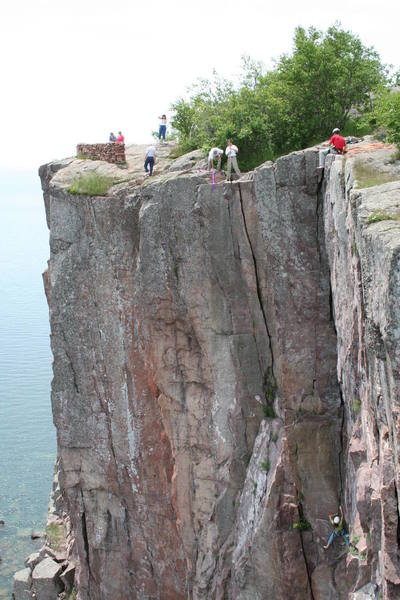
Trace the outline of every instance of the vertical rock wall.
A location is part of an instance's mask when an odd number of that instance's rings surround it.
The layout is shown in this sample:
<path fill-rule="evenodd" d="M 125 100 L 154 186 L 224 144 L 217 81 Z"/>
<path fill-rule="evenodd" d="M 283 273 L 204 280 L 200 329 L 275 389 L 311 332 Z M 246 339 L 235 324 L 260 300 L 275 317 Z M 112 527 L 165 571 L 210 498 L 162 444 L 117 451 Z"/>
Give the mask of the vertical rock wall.
<path fill-rule="evenodd" d="M 345 405 L 345 450 L 344 456 L 345 496 L 348 519 L 358 551 L 347 558 L 347 579 L 350 590 L 369 586 L 371 599 L 377 597 L 392 599 L 400 598 L 400 580 L 399 465 L 399 376 L 400 356 L 399 352 L 400 320 L 400 224 L 389 217 L 399 213 L 400 182 L 394 182 L 362 190 L 354 184 L 355 159 L 337 158 L 331 165 L 327 179 L 324 216 L 326 237 L 331 272 L 333 307 L 338 338 L 338 377 Z M 384 211 L 387 218 L 371 224 L 371 217 Z"/>
<path fill-rule="evenodd" d="M 348 408 L 357 372 L 353 352 L 346 366 L 341 356 L 348 321 L 337 323 L 339 338 L 339 374 L 345 371 L 349 383 L 338 385 L 335 323 L 333 317 L 325 230 L 332 270 L 338 248 L 332 245 L 329 230 L 335 211 L 324 209 L 323 190 L 317 179 L 317 150 L 308 150 L 268 163 L 240 182 L 211 186 L 203 175 L 174 173 L 140 187 L 124 183 L 104 198 L 72 197 L 57 182 L 56 172 L 63 164 L 49 165 L 41 170 L 50 234 L 51 255 L 46 280 L 54 354 L 53 411 L 58 434 L 59 476 L 73 533 L 78 567 L 76 583 L 81 600 L 167 599 L 343 599 L 377 573 L 377 558 L 344 557 L 339 543 L 327 553 L 323 549 L 330 532 L 328 517 L 342 502 L 352 520 L 369 518 L 356 510 L 360 490 L 352 481 L 354 456 L 362 457 L 363 450 L 350 448 L 348 441 L 356 426 Z M 392 471 L 378 484 L 393 501 L 396 489 Z M 339 295 L 337 281 L 333 276 L 335 315 Z M 386 526 L 398 511 L 388 504 Z M 364 502 L 379 512 L 379 499 Z M 393 437 L 395 423 L 391 420 L 389 435 Z M 373 535 L 378 549 L 378 529 Z"/>

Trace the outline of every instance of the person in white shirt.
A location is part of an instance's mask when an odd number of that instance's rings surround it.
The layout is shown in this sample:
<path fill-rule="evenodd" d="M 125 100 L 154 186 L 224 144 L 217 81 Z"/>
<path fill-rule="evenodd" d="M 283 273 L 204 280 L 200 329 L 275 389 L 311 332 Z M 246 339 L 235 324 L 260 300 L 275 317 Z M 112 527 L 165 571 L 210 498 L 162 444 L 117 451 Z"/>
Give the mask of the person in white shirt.
<path fill-rule="evenodd" d="M 237 175 L 241 175 L 238 165 L 236 156 L 238 152 L 238 147 L 232 144 L 232 140 L 228 139 L 227 142 L 227 147 L 225 153 L 228 157 L 227 166 L 227 180 L 230 180 L 231 174 L 231 169 L 233 165 L 233 167 Z"/>
<path fill-rule="evenodd" d="M 167 127 L 167 118 L 165 114 L 159 116 L 160 121 L 159 128 L 159 135 L 158 133 L 159 142 L 161 142 L 161 138 L 163 138 L 163 142 L 165 142 L 166 131 Z"/>
<path fill-rule="evenodd" d="M 155 145 L 151 145 L 147 148 L 145 156 L 144 168 L 147 174 L 148 174 L 148 172 L 151 177 L 153 173 L 153 168 L 155 163 L 156 151 Z M 150 174 L 148 168 L 148 167 L 150 167 Z"/>
<path fill-rule="evenodd" d="M 208 170 L 212 169 L 214 165 L 214 160 L 216 159 L 218 160 L 217 165 L 217 170 L 220 171 L 221 169 L 221 161 L 223 153 L 223 150 L 216 147 L 215 147 L 210 150 L 208 157 Z"/>

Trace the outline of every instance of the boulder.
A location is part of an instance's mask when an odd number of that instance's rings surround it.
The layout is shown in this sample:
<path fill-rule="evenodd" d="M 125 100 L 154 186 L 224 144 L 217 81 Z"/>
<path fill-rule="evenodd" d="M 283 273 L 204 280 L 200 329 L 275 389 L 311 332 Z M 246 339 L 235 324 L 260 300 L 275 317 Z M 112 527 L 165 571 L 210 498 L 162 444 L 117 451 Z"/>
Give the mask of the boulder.
<path fill-rule="evenodd" d="M 61 566 L 52 559 L 50 558 L 45 558 L 44 560 L 37 564 L 32 574 L 33 586 L 37 600 L 55 600 L 58 594 L 63 590 L 63 586 L 59 577 L 61 570 Z"/>
<path fill-rule="evenodd" d="M 34 552 L 29 555 L 25 561 L 25 566 L 30 568 L 32 571 L 40 561 L 41 560 L 41 556 L 40 552 Z"/>
<path fill-rule="evenodd" d="M 32 598 L 30 590 L 32 581 L 30 568 L 26 568 L 19 571 L 14 575 L 13 588 L 13 600 L 27 600 Z"/>

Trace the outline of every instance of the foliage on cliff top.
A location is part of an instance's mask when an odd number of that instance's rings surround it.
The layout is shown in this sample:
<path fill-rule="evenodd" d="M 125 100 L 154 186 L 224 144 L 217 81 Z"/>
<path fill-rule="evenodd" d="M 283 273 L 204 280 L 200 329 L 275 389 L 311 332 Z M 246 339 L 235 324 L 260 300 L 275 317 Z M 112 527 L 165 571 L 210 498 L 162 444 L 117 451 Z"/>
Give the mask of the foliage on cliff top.
<path fill-rule="evenodd" d="M 357 124 L 351 116 L 353 108 L 361 112 L 371 108 L 371 91 L 388 84 L 387 71 L 375 50 L 362 44 L 358 36 L 344 30 L 338 24 L 329 28 L 325 33 L 314 28 L 306 30 L 300 27 L 295 30 L 293 52 L 280 56 L 272 70 L 266 71 L 260 63 L 244 59 L 242 78 L 238 86 L 214 73 L 213 80 L 201 80 L 189 90 L 188 98 L 180 98 L 172 106 L 173 114 L 172 125 L 179 135 L 179 142 L 182 153 L 198 147 L 209 148 L 213 146 L 225 147 L 227 138 L 231 138 L 238 147 L 241 168 L 246 169 L 293 150 L 306 147 L 330 137 L 333 127 L 340 127 L 345 134 L 354 133 Z"/>
<path fill-rule="evenodd" d="M 400 153 L 400 91 L 393 91 L 386 89 L 382 89 L 379 94 L 370 113 L 364 116 L 364 122 L 368 125 L 366 126 L 381 128 L 386 132 L 386 141 L 396 144 L 396 145 Z"/>
<path fill-rule="evenodd" d="M 102 196 L 106 195 L 109 189 L 118 182 L 118 181 L 113 178 L 100 175 L 94 172 L 82 174 L 75 178 L 69 189 L 69 193 L 76 195 Z"/>

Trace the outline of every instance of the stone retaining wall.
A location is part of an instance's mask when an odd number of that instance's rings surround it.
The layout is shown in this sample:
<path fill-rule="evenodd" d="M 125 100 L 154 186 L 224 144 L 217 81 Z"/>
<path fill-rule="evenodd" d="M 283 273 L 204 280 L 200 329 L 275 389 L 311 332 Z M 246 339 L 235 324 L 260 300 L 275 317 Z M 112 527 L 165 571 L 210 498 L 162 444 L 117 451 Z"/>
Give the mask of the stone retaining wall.
<path fill-rule="evenodd" d="M 90 159 L 103 160 L 112 163 L 126 163 L 125 146 L 126 145 L 114 142 L 109 143 L 87 144 L 77 144 L 77 156 Z"/>

